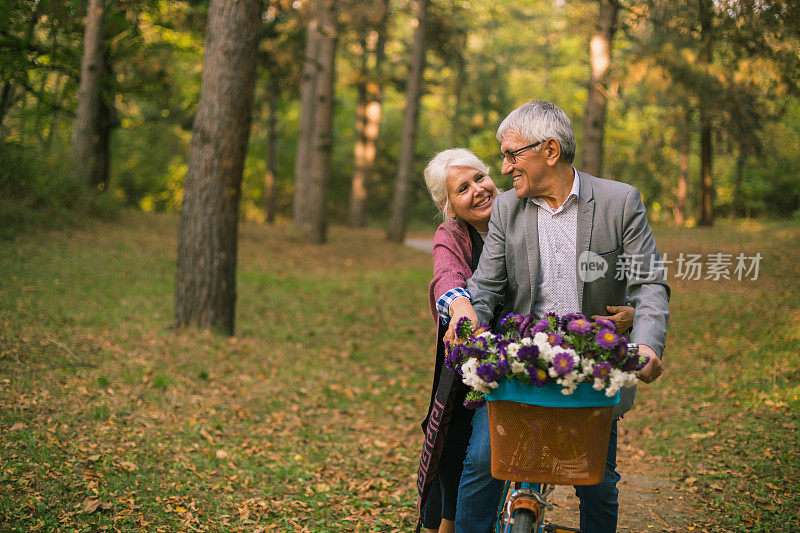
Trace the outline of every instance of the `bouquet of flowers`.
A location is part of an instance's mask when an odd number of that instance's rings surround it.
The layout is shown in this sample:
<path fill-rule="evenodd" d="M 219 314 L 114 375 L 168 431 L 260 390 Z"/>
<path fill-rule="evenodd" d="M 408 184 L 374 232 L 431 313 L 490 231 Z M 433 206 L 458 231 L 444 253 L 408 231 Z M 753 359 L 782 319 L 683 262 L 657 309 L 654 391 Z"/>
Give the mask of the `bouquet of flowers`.
<path fill-rule="evenodd" d="M 616 332 L 616 323 L 602 317 L 593 322 L 577 312 L 560 317 L 551 313 L 538 321 L 533 315 L 524 316 L 509 314 L 499 322 L 500 333 L 494 333 L 487 327 L 474 325 L 464 317 L 456 324 L 456 341 L 447 344 L 445 364 L 462 377 L 462 381 L 472 389 L 467 395 L 464 406 L 474 407 L 483 403 L 485 394 L 497 388 L 501 379 L 513 379 L 540 387 L 552 381 L 562 386 L 561 393 L 567 395 L 572 394 L 580 382 L 591 382 L 595 390 L 604 391 L 607 397 L 613 396 L 623 387 L 633 387 L 637 381 L 636 372 L 646 365 L 649 357 L 628 352 L 627 339 Z"/>

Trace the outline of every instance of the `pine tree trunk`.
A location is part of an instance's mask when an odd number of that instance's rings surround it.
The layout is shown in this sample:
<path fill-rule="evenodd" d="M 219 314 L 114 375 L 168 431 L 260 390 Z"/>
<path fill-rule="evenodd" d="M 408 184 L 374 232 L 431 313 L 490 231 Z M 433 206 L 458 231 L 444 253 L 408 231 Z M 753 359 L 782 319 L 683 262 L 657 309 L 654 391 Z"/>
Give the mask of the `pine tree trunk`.
<path fill-rule="evenodd" d="M 301 125 L 295 169 L 295 200 L 293 221 L 312 243 L 324 243 L 327 236 L 327 197 L 330 178 L 330 165 L 332 145 L 332 126 L 335 52 L 337 37 L 335 2 L 331 0 L 318 0 L 312 7 L 314 15 L 308 26 L 306 53 L 303 78 L 301 120 Z"/>
<path fill-rule="evenodd" d="M 698 224 L 702 226 L 713 226 L 713 195 L 714 191 L 712 169 L 712 132 L 709 96 L 706 91 L 701 91 L 700 96 L 701 162 L 700 189 L 700 215 Z M 698 59 L 699 66 L 708 70 L 712 55 L 712 42 L 711 38 L 712 24 L 712 9 L 711 0 L 703 0 L 699 3 L 701 30 L 701 47 Z"/>
<path fill-rule="evenodd" d="M 390 240 L 403 243 L 406 229 L 411 174 L 413 170 L 420 96 L 425 62 L 425 40 L 427 28 L 428 10 L 428 0 L 417 0 L 418 12 L 418 25 L 415 32 L 407 90 L 405 110 L 397 177 L 395 187 L 390 222 L 386 237 Z"/>
<path fill-rule="evenodd" d="M 600 0 L 599 14 L 594 36 L 590 42 L 591 77 L 584 121 L 584 135 L 582 153 L 582 160 L 583 170 L 594 176 L 601 176 L 603 164 L 603 153 L 604 127 L 607 103 L 608 81 L 611 62 L 611 48 L 616 26 L 617 15 L 619 6 L 616 0 Z"/>
<path fill-rule="evenodd" d="M 354 147 L 354 169 L 352 178 L 350 203 L 349 224 L 353 227 L 364 227 L 366 223 L 366 217 L 367 183 L 370 170 L 368 166 L 367 141 L 366 133 L 367 125 L 367 110 L 368 102 L 365 76 L 366 72 L 366 52 L 365 39 L 362 39 L 362 72 L 359 79 L 356 83 L 356 88 L 358 95 L 358 102 L 356 108 L 356 139 Z"/>
<path fill-rule="evenodd" d="M 320 22 L 315 12 L 307 25 L 301 85 L 300 101 L 301 107 L 299 123 L 298 141 L 295 160 L 294 179 L 293 212 L 293 224 L 302 229 L 305 223 L 308 206 L 308 166 L 312 151 L 312 143 L 314 128 L 314 115 L 316 84 L 319 67 L 317 60 L 319 54 L 318 50 L 321 44 L 321 37 L 319 29 Z"/>
<path fill-rule="evenodd" d="M 746 161 L 746 154 L 740 145 L 738 152 L 736 162 L 734 177 L 734 186 L 732 196 L 732 217 L 739 217 L 742 213 L 742 202 L 741 191 L 745 165 Z"/>
<path fill-rule="evenodd" d="M 90 0 L 87 13 L 78 97 L 78 104 L 72 141 L 73 147 L 72 176 L 77 183 L 89 184 L 95 163 L 95 148 L 100 134 L 97 128 L 100 110 L 100 83 L 103 67 L 103 28 L 106 10 L 105 0 Z"/>
<path fill-rule="evenodd" d="M 712 203 L 713 191 L 713 184 L 712 169 L 713 165 L 712 156 L 712 132 L 708 117 L 706 112 L 701 111 L 701 200 L 701 209 L 699 225 L 704 226 L 713 226 L 713 207 Z"/>
<path fill-rule="evenodd" d="M 228 334 L 234 333 L 239 198 L 251 116 L 251 108 L 263 3 L 259 0 L 210 0 L 205 43 L 203 72 L 199 104 L 193 127 L 178 238 L 175 323 L 177 327 L 192 326 L 217 329 Z"/>
<path fill-rule="evenodd" d="M 280 86 L 277 77 L 272 75 L 270 81 L 268 100 L 269 107 L 267 125 L 267 171 L 265 176 L 264 205 L 267 223 L 271 224 L 275 222 L 277 201 L 276 197 L 277 157 L 277 114 L 280 97 Z"/>
<path fill-rule="evenodd" d="M 362 40 L 363 61 L 361 66 L 362 72 L 357 84 L 359 99 L 356 111 L 357 119 L 356 127 L 357 135 L 354 151 L 354 171 L 352 180 L 349 223 L 354 227 L 364 227 L 366 223 L 366 211 L 369 185 L 376 154 L 377 140 L 379 135 L 382 110 L 382 101 L 381 88 L 376 79 L 368 80 L 368 60 L 371 56 L 375 57 L 375 66 L 372 78 L 380 78 L 380 68 L 383 43 L 381 35 L 383 22 L 379 30 L 371 32 L 370 36 Z"/>
<path fill-rule="evenodd" d="M 685 223 L 686 204 L 687 196 L 687 185 L 689 161 L 689 153 L 690 147 L 688 139 L 688 135 L 685 135 L 685 141 L 681 147 L 680 169 L 674 213 L 674 222 L 676 227 L 683 227 Z"/>
<path fill-rule="evenodd" d="M 104 92 L 101 87 L 96 129 L 97 133 L 90 173 L 90 186 L 99 191 L 103 191 L 107 188 L 109 179 L 110 153 L 110 141 L 115 122 L 114 94 L 110 92 L 113 88 L 113 83 L 109 83 Z M 104 46 L 103 55 L 103 69 L 101 77 L 101 85 L 103 80 L 111 81 L 113 77 L 113 70 L 108 49 Z"/>
<path fill-rule="evenodd" d="M 1 128 L 5 117 L 13 104 L 15 100 L 15 86 L 9 81 L 5 81 L 0 92 L 0 128 Z"/>

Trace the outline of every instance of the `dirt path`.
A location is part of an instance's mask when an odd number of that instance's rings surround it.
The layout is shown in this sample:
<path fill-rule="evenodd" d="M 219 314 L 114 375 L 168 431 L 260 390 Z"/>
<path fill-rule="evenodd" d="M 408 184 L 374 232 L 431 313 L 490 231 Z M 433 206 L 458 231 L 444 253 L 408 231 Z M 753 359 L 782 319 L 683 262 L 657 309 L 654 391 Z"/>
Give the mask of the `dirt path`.
<path fill-rule="evenodd" d="M 666 470 L 667 466 L 660 459 L 651 457 L 627 443 L 624 430 L 621 425 L 618 449 L 618 471 L 622 477 L 618 485 L 620 505 L 618 531 L 625 532 L 655 532 L 704 531 L 695 525 L 696 512 L 693 507 L 694 499 L 691 493 L 677 490 L 676 483 L 670 480 Z M 570 527 L 577 528 L 579 524 L 578 501 L 574 494 L 574 488 L 559 486 L 551 499 L 555 505 L 554 509 L 547 514 L 551 522 Z"/>

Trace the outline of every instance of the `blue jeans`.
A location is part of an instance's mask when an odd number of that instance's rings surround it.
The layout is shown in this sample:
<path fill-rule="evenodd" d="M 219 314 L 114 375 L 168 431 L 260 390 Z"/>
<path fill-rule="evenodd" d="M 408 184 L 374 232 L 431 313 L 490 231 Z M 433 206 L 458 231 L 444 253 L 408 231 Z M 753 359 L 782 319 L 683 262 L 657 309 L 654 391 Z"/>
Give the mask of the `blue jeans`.
<path fill-rule="evenodd" d="M 472 421 L 473 429 L 469 444 L 460 482 L 456 514 L 456 533 L 491 533 L 494 528 L 504 482 L 491 477 L 491 453 L 488 423 L 488 411 L 485 405 L 476 411 Z M 576 494 L 580 500 L 580 525 L 582 533 L 603 533 L 616 531 L 618 512 L 618 490 L 616 485 L 620 478 L 616 470 L 617 420 L 612 423 L 604 480 L 600 484 L 588 486 L 575 486 Z"/>

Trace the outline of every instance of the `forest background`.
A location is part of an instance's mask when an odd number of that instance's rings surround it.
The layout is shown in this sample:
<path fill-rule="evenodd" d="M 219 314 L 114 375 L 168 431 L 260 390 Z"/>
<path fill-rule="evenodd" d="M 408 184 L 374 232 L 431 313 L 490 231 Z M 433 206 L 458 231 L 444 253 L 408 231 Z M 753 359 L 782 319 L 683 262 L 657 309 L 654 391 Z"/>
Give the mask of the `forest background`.
<path fill-rule="evenodd" d="M 800 210 L 800 3 L 765 0 L 595 1 L 375 0 L 309 1 L 0 0 L 0 530 L 408 531 L 415 522 L 415 477 L 421 437 L 418 424 L 427 406 L 432 336 L 425 291 L 430 275 L 430 255 L 399 245 L 409 232 L 428 237 L 439 220 L 420 177 L 426 159 L 440 149 L 466 145 L 491 164 L 501 186 L 494 129 L 511 108 L 533 98 L 552 100 L 571 116 L 578 139 L 578 168 L 639 187 L 662 253 L 754 258 L 749 279 L 680 276 L 680 261 L 674 267 L 666 376 L 642 389 L 620 439 L 624 529 L 632 531 L 796 531 L 800 513 L 798 322 Z"/>
<path fill-rule="evenodd" d="M 454 146 L 469 147 L 493 166 L 493 177 L 505 188 L 510 185 L 499 173 L 495 128 L 511 109 L 530 98 L 553 100 L 572 118 L 578 140 L 577 167 L 639 187 L 652 220 L 687 226 L 713 222 L 713 216 L 798 217 L 800 212 L 799 8 L 791 2 L 733 1 L 659 2 L 622 2 L 522 0 L 509 5 L 481 0 L 439 0 L 429 3 L 418 123 L 405 222 L 413 229 L 435 228 L 437 214 L 425 191 L 420 170 L 436 151 Z M 136 0 L 109 1 L 103 27 L 102 62 L 95 165 L 90 177 L 76 180 L 68 164 L 72 156 L 87 1 L 1 0 L 0 9 L 0 228 L 9 237 L 31 223 L 53 220 L 52 212 L 113 211 L 124 205 L 145 211 L 178 211 L 181 207 L 193 121 L 199 102 L 208 2 Z M 409 76 L 419 9 L 413 2 L 402 0 L 366 2 L 336 2 L 332 138 L 326 206 L 329 222 L 385 227 L 395 196 Z M 301 109 L 302 60 L 309 21 L 315 16 L 305 1 L 265 4 L 260 32 L 252 119 L 241 188 L 240 215 L 247 221 L 286 219 L 292 215 Z M 606 101 L 599 121 L 601 161 L 586 162 L 586 156 L 597 143 L 585 118 L 592 88 Z M 610 67 L 598 75 L 589 44 L 603 30 L 608 38 Z M 713 214 L 702 215 L 702 195 L 708 195 Z"/>

